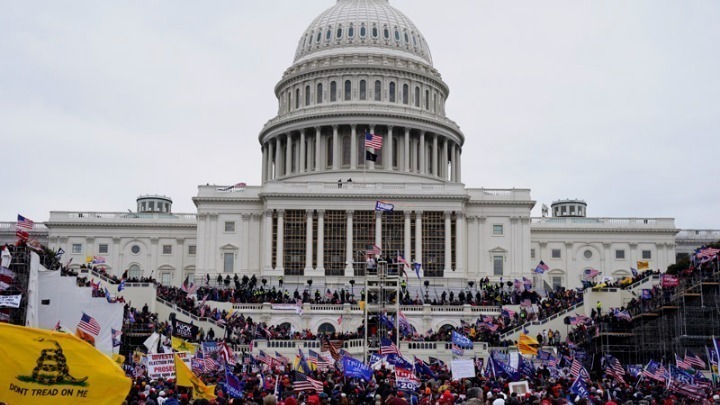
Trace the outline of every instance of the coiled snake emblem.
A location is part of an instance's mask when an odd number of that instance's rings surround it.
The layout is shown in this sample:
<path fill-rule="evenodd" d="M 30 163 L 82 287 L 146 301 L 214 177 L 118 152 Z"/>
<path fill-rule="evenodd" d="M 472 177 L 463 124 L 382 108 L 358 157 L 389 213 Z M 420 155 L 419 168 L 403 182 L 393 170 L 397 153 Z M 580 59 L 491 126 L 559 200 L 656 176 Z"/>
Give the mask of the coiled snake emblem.
<path fill-rule="evenodd" d="M 87 380 L 87 376 L 79 379 L 74 377 L 69 374 L 69 370 L 66 358 L 62 351 L 61 347 L 57 341 L 43 338 L 39 338 L 35 341 L 41 342 L 45 341 L 53 343 L 55 347 L 54 349 L 43 349 L 40 354 L 32 373 L 33 380 L 40 384 L 51 385 L 64 382 L 77 383 L 81 383 Z"/>

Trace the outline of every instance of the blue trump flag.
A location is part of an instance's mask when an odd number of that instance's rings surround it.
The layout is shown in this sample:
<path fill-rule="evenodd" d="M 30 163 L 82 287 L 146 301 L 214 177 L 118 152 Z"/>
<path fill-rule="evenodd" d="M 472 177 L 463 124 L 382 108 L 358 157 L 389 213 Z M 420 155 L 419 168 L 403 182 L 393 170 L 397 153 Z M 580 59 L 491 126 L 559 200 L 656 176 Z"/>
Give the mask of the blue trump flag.
<path fill-rule="evenodd" d="M 412 369 L 413 367 L 412 363 L 411 363 L 402 357 L 395 353 L 391 353 L 386 356 L 387 358 L 387 362 L 397 367 L 403 368 L 406 369 Z"/>
<path fill-rule="evenodd" d="M 394 204 L 382 201 L 376 201 L 376 204 L 375 211 L 389 212 L 393 212 L 394 210 Z"/>
<path fill-rule="evenodd" d="M 455 331 L 452 331 L 452 343 L 463 349 L 473 349 L 473 342 L 469 339 L 463 335 Z"/>
<path fill-rule="evenodd" d="M 436 378 L 436 375 L 432 370 L 423 360 L 418 358 L 415 355 L 414 359 L 415 363 L 415 369 L 419 374 L 426 375 L 431 377 Z"/>
<path fill-rule="evenodd" d="M 227 392 L 230 397 L 237 398 L 242 398 L 245 385 L 244 381 L 240 381 L 237 376 L 234 375 L 232 366 L 225 364 L 225 370 L 226 384 L 225 384 Z"/>
<path fill-rule="evenodd" d="M 341 362 L 343 367 L 343 372 L 344 376 L 349 377 L 360 378 L 366 381 L 371 381 L 372 377 L 372 371 L 370 367 L 360 361 L 350 357 L 347 356 L 343 357 Z"/>
<path fill-rule="evenodd" d="M 581 372 L 580 374 L 570 388 L 570 391 L 576 394 L 582 398 L 589 398 L 589 392 L 587 388 L 587 383 L 583 377 Z"/>

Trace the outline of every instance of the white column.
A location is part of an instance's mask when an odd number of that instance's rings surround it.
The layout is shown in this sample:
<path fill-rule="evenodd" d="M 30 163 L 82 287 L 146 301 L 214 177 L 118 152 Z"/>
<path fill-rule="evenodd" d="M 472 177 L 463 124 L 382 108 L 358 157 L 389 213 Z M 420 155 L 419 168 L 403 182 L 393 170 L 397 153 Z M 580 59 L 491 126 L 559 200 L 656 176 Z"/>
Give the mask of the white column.
<path fill-rule="evenodd" d="M 315 161 L 315 170 L 316 172 L 320 171 L 321 153 L 321 127 L 315 127 L 316 134 L 315 139 L 315 153 L 314 157 Z"/>
<path fill-rule="evenodd" d="M 403 156 L 404 172 L 407 172 L 406 173 L 410 171 L 410 128 L 405 128 L 404 145 L 404 152 Z"/>
<path fill-rule="evenodd" d="M 422 219 L 423 211 L 415 211 L 416 217 L 415 240 L 415 258 L 416 262 L 422 263 Z"/>
<path fill-rule="evenodd" d="M 338 170 L 340 167 L 340 155 L 337 151 L 341 149 L 338 146 L 339 140 L 338 125 L 332 125 L 333 132 L 332 155 L 332 166 L 333 170 Z"/>
<path fill-rule="evenodd" d="M 425 151 L 425 131 L 421 131 L 420 135 L 419 146 L 419 152 L 418 150 L 419 158 L 419 173 L 421 174 L 425 174 L 426 172 L 425 157 L 426 156 Z"/>
<path fill-rule="evenodd" d="M 450 181 L 455 182 L 457 181 L 456 154 L 456 145 L 453 141 L 450 148 L 451 164 L 451 166 Z"/>
<path fill-rule="evenodd" d="M 276 259 L 276 271 L 284 271 L 284 210 L 280 209 L 282 210 L 277 210 L 278 215 L 277 218 L 277 234 Z"/>
<path fill-rule="evenodd" d="M 305 173 L 306 151 L 306 147 L 305 130 L 301 128 L 300 132 L 300 136 L 299 155 L 300 153 L 299 164 L 298 173 Z"/>
<path fill-rule="evenodd" d="M 267 175 L 267 179 L 268 181 L 274 179 L 273 166 L 274 168 L 274 142 L 271 140 L 266 143 L 266 147 L 268 148 L 268 152 L 267 169 L 266 168 Z"/>
<path fill-rule="evenodd" d="M 261 146 L 262 152 L 262 166 L 261 179 L 261 183 L 263 183 L 267 181 L 267 164 L 268 154 L 267 145 L 263 144 L 262 148 Z"/>
<path fill-rule="evenodd" d="M 393 169 L 393 152 L 394 154 L 393 145 L 393 126 L 388 126 L 388 133 L 385 141 L 386 145 L 385 149 L 387 153 L 385 155 L 383 159 L 383 163 L 384 169 L 392 171 Z"/>
<path fill-rule="evenodd" d="M 274 172 L 275 174 L 274 178 L 276 179 L 282 176 L 284 174 L 281 170 L 282 165 L 281 164 L 281 149 L 282 151 L 280 137 L 278 134 L 275 139 L 275 168 Z"/>
<path fill-rule="evenodd" d="M 438 136 L 437 134 L 433 134 L 432 157 L 432 169 L 431 173 L 436 176 L 440 176 L 440 173 L 438 163 Z"/>
<path fill-rule="evenodd" d="M 306 258 L 305 273 L 312 271 L 313 245 L 313 220 L 314 210 L 308 209 L 306 212 L 307 225 L 306 226 Z"/>
<path fill-rule="evenodd" d="M 442 155 L 440 159 L 441 167 L 439 172 L 441 177 L 446 181 L 448 180 L 447 169 L 448 171 L 448 140 L 445 136 L 443 139 Z"/>
<path fill-rule="evenodd" d="M 444 223 L 445 227 L 444 244 L 444 259 L 445 263 L 444 268 L 446 278 L 452 269 L 451 263 L 452 257 L 451 234 L 452 230 L 451 226 L 452 212 L 450 211 L 444 211 Z"/>
<path fill-rule="evenodd" d="M 346 213 L 346 258 L 345 277 L 354 277 L 354 269 L 353 262 L 354 258 L 353 251 L 353 220 L 354 210 L 347 210 Z"/>
<path fill-rule="evenodd" d="M 465 271 L 466 233 L 465 219 L 464 215 L 462 211 L 456 211 L 456 261 L 455 259 L 456 266 L 456 270 L 459 274 L 463 275 Z"/>
<path fill-rule="evenodd" d="M 292 137 L 290 133 L 289 133 L 287 134 L 286 135 L 286 142 L 285 171 L 285 175 L 288 176 L 292 173 Z"/>
<path fill-rule="evenodd" d="M 411 248 L 411 217 L 412 211 L 404 211 L 404 256 L 409 263 L 412 259 Z"/>
<path fill-rule="evenodd" d="M 240 270 L 245 273 L 249 271 L 250 263 L 249 259 L 250 257 L 250 251 L 249 247 L 250 241 L 250 225 L 252 217 L 251 214 L 242 214 L 241 219 L 242 217 L 242 245 L 240 248 Z"/>
<path fill-rule="evenodd" d="M 457 162 L 456 165 L 456 172 L 457 170 L 456 181 L 458 183 L 462 182 L 461 173 L 461 148 L 459 144 L 456 153 Z"/>
<path fill-rule="evenodd" d="M 273 219 L 272 217 L 273 213 L 272 210 L 266 210 L 264 215 L 265 227 L 264 232 L 265 232 L 264 255 L 264 262 L 263 264 L 264 270 L 268 271 L 272 269 L 272 223 Z"/>
<path fill-rule="evenodd" d="M 375 211 L 375 245 L 376 245 L 382 249 L 382 211 Z"/>
<path fill-rule="evenodd" d="M 317 265 L 316 270 L 324 274 L 324 218 L 325 210 L 317 210 L 318 218 L 318 226 L 317 249 Z"/>
<path fill-rule="evenodd" d="M 351 126 L 351 169 L 356 170 L 358 165 L 357 136 L 357 125 L 353 124 Z"/>

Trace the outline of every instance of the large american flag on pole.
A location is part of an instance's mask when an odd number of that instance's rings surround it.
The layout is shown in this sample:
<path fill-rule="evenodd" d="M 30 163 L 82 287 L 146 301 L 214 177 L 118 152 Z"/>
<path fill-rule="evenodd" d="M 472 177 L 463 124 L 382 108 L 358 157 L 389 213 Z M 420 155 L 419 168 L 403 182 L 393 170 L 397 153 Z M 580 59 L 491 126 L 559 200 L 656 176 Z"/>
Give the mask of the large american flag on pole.
<path fill-rule="evenodd" d="M 29 231 L 33 230 L 34 225 L 33 221 L 19 214 L 18 213 L 17 220 L 17 228 L 22 230 Z"/>
<path fill-rule="evenodd" d="M 301 372 L 297 372 L 293 383 L 293 387 L 294 391 L 303 391 L 307 390 L 322 391 L 323 389 L 323 383 L 320 381 L 307 376 Z"/>
<path fill-rule="evenodd" d="M 379 149 L 381 148 L 383 144 L 383 140 L 382 136 L 377 135 L 366 132 L 365 135 L 365 147 L 375 149 Z"/>

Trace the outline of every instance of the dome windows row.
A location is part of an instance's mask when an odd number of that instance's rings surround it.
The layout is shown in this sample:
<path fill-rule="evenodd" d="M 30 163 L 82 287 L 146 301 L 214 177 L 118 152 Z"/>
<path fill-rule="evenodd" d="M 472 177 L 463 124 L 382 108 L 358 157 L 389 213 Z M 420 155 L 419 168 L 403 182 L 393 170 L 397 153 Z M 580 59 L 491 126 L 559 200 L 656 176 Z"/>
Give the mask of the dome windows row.
<path fill-rule="evenodd" d="M 373 43 L 377 43 L 381 41 L 386 45 L 392 45 L 404 47 L 409 50 L 411 49 L 421 55 L 425 55 L 425 51 L 422 37 L 415 33 L 404 28 L 384 24 L 380 26 L 376 23 L 372 23 L 369 29 L 365 23 L 360 23 L 358 36 L 360 43 L 365 43 L 368 39 Z M 343 42 L 352 43 L 356 38 L 356 24 L 351 23 L 346 27 L 339 23 L 336 27 L 329 25 L 325 28 L 310 31 L 304 37 L 300 52 L 310 52 L 313 48 L 317 49 L 321 46 L 326 46 L 330 45 L 334 38 L 338 43 Z"/>
<path fill-rule="evenodd" d="M 340 101 L 368 101 L 383 102 L 407 105 L 444 115 L 443 101 L 443 95 L 435 90 L 424 85 L 412 83 L 399 83 L 394 80 L 386 80 L 346 79 L 341 81 L 331 80 L 327 86 L 325 82 L 301 85 L 291 90 L 285 91 L 281 99 L 281 111 L 287 112 L 328 102 L 332 103 Z M 330 90 L 325 94 L 326 89 Z"/>

